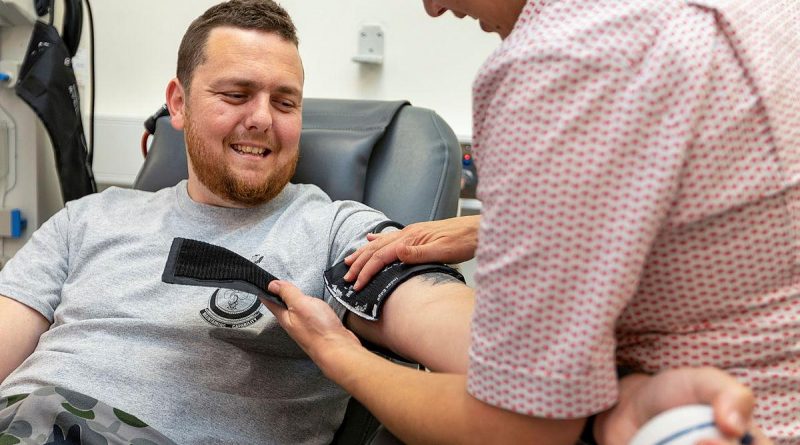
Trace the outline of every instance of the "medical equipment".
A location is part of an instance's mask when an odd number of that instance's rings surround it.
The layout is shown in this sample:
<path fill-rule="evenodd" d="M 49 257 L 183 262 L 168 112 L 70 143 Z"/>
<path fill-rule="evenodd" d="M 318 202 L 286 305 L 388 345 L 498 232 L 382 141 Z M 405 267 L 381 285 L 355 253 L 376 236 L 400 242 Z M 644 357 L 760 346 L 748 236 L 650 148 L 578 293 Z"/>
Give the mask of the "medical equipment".
<path fill-rule="evenodd" d="M 397 261 L 385 266 L 361 291 L 354 291 L 354 282 L 348 282 L 344 280 L 344 276 L 349 270 L 349 266 L 342 261 L 325 271 L 324 276 L 325 286 L 329 293 L 354 314 L 367 320 L 375 321 L 380 318 L 382 308 L 388 298 L 396 288 L 409 279 L 418 275 L 435 273 L 448 275 L 462 282 L 466 281 L 462 274 L 452 267 L 442 264 L 429 263 L 421 264 L 407 264 Z"/>
<path fill-rule="evenodd" d="M 20 216 L 20 221 L 27 220 L 29 229 L 19 230 L 22 226 L 6 227 L 7 220 L 13 225 L 14 218 L 0 218 L 0 266 L 21 247 L 34 230 L 63 206 L 55 163 L 60 154 L 55 154 L 37 115 L 16 93 L 16 89 L 26 77 L 24 64 L 29 53 L 28 49 L 37 21 L 51 21 L 61 25 L 60 35 L 65 39 L 64 46 L 70 60 L 78 49 L 81 40 L 84 11 L 90 12 L 90 8 L 83 9 L 82 0 L 65 0 L 56 2 L 48 0 L 0 0 L 0 129 L 0 200 L 0 212 Z M 31 95 L 37 97 L 44 93 L 47 83 L 36 81 L 25 86 Z M 68 100 L 67 105 L 73 109 L 73 97 L 77 99 L 79 87 L 71 82 L 72 89 L 67 89 Z M 81 110 L 77 107 L 73 113 L 80 116 Z M 53 13 L 47 18 L 54 4 Z M 56 117 L 60 120 L 61 116 L 56 112 Z M 91 152 L 87 160 L 91 163 Z"/>
<path fill-rule="evenodd" d="M 460 140 L 462 152 L 462 173 L 461 198 L 466 199 L 476 199 L 476 192 L 478 180 L 477 171 L 475 163 L 475 156 L 472 150 L 472 144 L 471 140 Z"/>
<path fill-rule="evenodd" d="M 34 25 L 33 32 L 15 89 L 18 96 L 32 108 L 45 125 L 53 146 L 62 196 L 65 202 L 96 192 L 96 186 L 91 169 L 89 151 L 83 127 L 79 94 L 77 82 L 71 63 L 71 50 L 52 25 L 37 21 Z"/>
<path fill-rule="evenodd" d="M 196 240 L 177 237 L 173 239 L 170 251 L 162 276 L 162 281 L 166 283 L 233 289 L 253 294 L 285 307 L 287 307 L 281 297 L 272 293 L 267 290 L 268 285 L 277 278 L 256 264 L 244 257 L 223 247 Z M 251 310 L 256 312 L 260 303 L 256 300 Z"/>
<path fill-rule="evenodd" d="M 684 405 L 666 411 L 654 417 L 639 429 L 628 445 L 691 445 L 703 440 L 715 439 L 720 440 L 725 439 L 715 425 L 712 406 L 707 405 Z M 749 433 L 740 439 L 739 444 L 748 445 L 753 442 L 753 438 Z"/>

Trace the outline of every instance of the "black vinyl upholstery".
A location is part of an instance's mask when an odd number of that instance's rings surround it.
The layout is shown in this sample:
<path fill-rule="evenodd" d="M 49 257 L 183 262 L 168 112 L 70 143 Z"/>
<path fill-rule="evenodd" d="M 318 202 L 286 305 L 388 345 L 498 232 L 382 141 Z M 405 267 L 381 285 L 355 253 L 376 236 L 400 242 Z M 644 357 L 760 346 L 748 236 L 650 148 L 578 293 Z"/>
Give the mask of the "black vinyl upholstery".
<path fill-rule="evenodd" d="M 298 166 L 292 182 L 316 184 L 333 198 L 357 200 L 384 212 L 388 217 L 403 224 L 451 217 L 457 215 L 461 173 L 461 152 L 456 136 L 444 120 L 431 110 L 412 106 L 406 102 L 324 99 L 308 99 L 303 103 L 303 125 Z M 134 183 L 134 188 L 153 191 L 174 185 L 188 176 L 186 156 L 183 133 L 172 128 L 168 116 L 158 119 L 152 143 L 145 162 Z M 371 414 L 355 400 L 351 399 L 344 420 L 334 439 L 334 444 L 396 444 L 401 443 L 385 431 Z"/>

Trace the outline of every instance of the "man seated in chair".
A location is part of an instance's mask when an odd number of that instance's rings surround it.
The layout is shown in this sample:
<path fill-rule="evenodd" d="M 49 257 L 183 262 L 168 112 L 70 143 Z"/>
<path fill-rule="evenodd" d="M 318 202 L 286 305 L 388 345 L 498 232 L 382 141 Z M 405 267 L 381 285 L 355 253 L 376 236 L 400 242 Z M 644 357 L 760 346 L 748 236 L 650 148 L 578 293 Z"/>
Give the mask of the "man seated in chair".
<path fill-rule="evenodd" d="M 0 397 L 0 434 L 40 443 L 73 437 L 88 441 L 97 435 L 128 443 L 140 438 L 159 443 L 329 443 L 342 418 L 348 395 L 318 369 L 253 295 L 233 290 L 166 284 L 160 279 L 172 240 L 179 236 L 217 244 L 248 257 L 274 275 L 297 284 L 304 293 L 325 300 L 354 332 L 440 372 L 465 373 L 472 291 L 459 281 L 429 274 L 410 279 L 393 292 L 379 324 L 346 315 L 346 309 L 323 291 L 323 272 L 353 251 L 386 216 L 357 202 L 333 202 L 316 186 L 289 183 L 298 158 L 304 76 L 294 26 L 285 11 L 270 0 L 234 0 L 212 7 L 191 25 L 180 46 L 177 75 L 166 88 L 173 126 L 185 131 L 189 168 L 189 180 L 155 193 L 115 188 L 73 202 L 44 224 L 0 273 Z M 675 388 L 653 391 L 668 381 L 694 375 L 691 385 L 680 386 L 692 402 L 694 386 L 714 382 L 713 389 L 698 397 L 702 403 L 725 399 L 717 414 L 748 417 L 752 399 L 747 390 L 722 374 L 663 374 L 622 394 L 654 412 L 675 402 Z M 558 439 L 577 434 L 578 424 L 571 424 Z M 616 422 L 639 425 L 644 419 L 624 418 Z"/>

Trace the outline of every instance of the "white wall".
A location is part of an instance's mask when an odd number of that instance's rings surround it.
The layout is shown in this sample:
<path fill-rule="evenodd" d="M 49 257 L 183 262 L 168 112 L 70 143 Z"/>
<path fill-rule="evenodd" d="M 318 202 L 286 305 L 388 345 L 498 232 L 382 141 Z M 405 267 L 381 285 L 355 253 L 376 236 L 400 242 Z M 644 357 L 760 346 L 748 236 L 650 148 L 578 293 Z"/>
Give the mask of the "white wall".
<path fill-rule="evenodd" d="M 353 0 L 343 1 L 305 0 L 284 0 L 283 4 L 295 18 L 301 38 L 301 52 L 306 65 L 308 96 L 338 97 L 345 98 L 408 99 L 416 105 L 432 108 L 445 118 L 459 135 L 471 135 L 471 106 L 470 95 L 473 76 L 483 61 L 499 43 L 499 37 L 482 32 L 474 20 L 459 20 L 450 15 L 434 20 L 427 16 L 420 0 Z M 383 66 L 375 67 L 358 64 L 350 60 L 357 50 L 358 31 L 362 24 L 381 24 L 386 35 L 385 46 L 386 57 Z"/>
<path fill-rule="evenodd" d="M 283 4 L 295 20 L 301 40 L 301 51 L 307 74 L 306 95 L 317 97 L 376 98 L 407 98 L 416 104 L 434 108 L 450 122 L 458 134 L 468 134 L 470 130 L 470 86 L 475 71 L 500 40 L 497 36 L 483 33 L 473 20 L 458 20 L 450 15 L 435 20 L 427 17 L 419 0 L 282 0 Z M 163 101 L 164 85 L 173 74 L 179 41 L 189 22 L 217 0 L 139 0 L 135 2 L 105 0 L 93 2 L 96 23 L 98 114 L 114 116 L 139 116 L 149 114 Z M 376 23 L 383 26 L 386 36 L 386 60 L 382 68 L 365 67 L 350 60 L 356 51 L 358 30 L 363 23 Z"/>
<path fill-rule="evenodd" d="M 294 18 L 301 39 L 300 48 L 306 71 L 306 97 L 389 99 L 407 99 L 416 105 L 433 109 L 445 118 L 459 136 L 469 137 L 471 133 L 471 115 L 470 92 L 473 76 L 484 59 L 500 43 L 497 36 L 483 33 L 472 19 L 458 20 L 451 15 L 434 20 L 426 16 L 420 0 L 281 0 L 282 4 Z M 135 2 L 116 0 L 93 1 L 96 32 L 96 112 L 98 119 L 97 146 L 95 169 L 101 182 L 125 183 L 132 179 L 142 160 L 138 150 L 141 122 L 164 101 L 164 86 L 174 74 L 177 49 L 181 37 L 189 23 L 217 0 L 139 0 Z M 385 63 L 381 66 L 366 66 L 350 61 L 357 49 L 358 31 L 363 24 L 380 24 L 385 32 Z"/>

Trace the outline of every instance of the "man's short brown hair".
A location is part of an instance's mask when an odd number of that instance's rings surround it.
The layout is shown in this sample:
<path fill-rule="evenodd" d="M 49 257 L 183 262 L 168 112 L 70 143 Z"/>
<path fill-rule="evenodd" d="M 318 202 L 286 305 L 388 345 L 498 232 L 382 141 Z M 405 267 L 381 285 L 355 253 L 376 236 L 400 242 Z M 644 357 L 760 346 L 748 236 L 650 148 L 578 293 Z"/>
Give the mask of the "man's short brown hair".
<path fill-rule="evenodd" d="M 189 88 L 195 68 L 205 61 L 205 50 L 208 37 L 212 29 L 223 26 L 264 31 L 277 34 L 298 46 L 298 40 L 295 27 L 289 15 L 282 7 L 271 0 L 231 0 L 212 7 L 192 22 L 184 35 L 179 48 L 177 68 L 177 77 L 185 89 Z"/>

